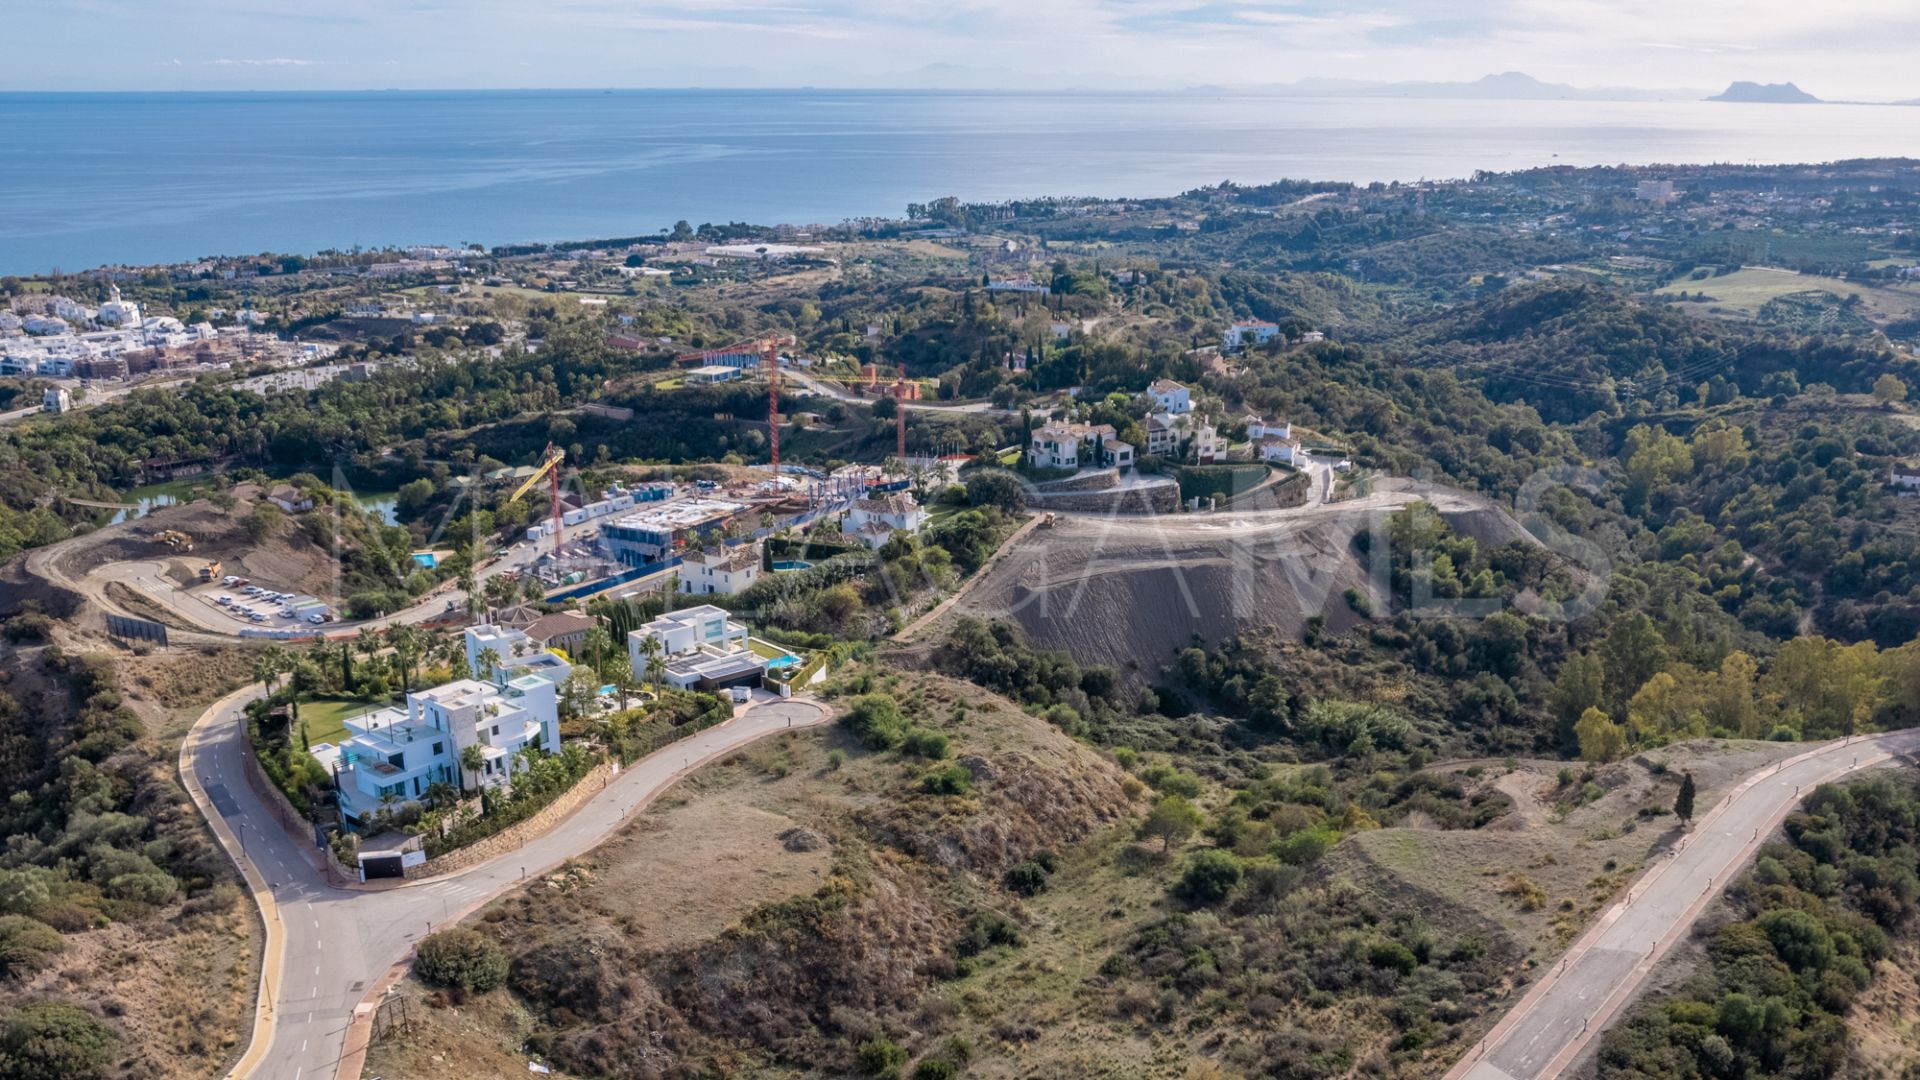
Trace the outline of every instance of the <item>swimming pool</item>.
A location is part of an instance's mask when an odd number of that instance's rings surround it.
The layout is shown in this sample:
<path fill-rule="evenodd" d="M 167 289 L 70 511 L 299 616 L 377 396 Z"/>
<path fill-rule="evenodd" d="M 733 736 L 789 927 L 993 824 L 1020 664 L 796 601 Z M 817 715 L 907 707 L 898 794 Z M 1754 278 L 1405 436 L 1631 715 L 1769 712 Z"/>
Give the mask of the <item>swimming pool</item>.
<path fill-rule="evenodd" d="M 785 561 L 774 561 L 771 565 L 773 572 L 790 572 L 810 568 L 813 564 L 807 561 L 799 560 L 789 560 Z"/>
<path fill-rule="evenodd" d="M 780 669 L 796 665 L 801 662 L 799 657 L 791 655 L 785 655 L 780 657 L 769 659 L 767 664 L 768 670 Z"/>
<path fill-rule="evenodd" d="M 437 565 L 437 555 L 432 551 L 414 552 L 410 559 L 426 569 L 434 569 Z"/>

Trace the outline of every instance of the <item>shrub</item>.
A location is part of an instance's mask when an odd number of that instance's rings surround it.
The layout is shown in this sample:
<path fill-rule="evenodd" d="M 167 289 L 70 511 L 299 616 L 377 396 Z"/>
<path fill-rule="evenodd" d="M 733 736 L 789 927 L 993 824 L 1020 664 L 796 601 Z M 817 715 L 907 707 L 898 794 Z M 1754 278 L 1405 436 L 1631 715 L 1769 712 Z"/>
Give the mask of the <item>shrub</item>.
<path fill-rule="evenodd" d="M 1326 827 L 1316 827 L 1299 831 L 1285 837 L 1276 843 L 1274 850 L 1275 855 L 1287 864 L 1298 866 L 1305 865 L 1318 859 L 1339 840 L 1338 833 Z"/>
<path fill-rule="evenodd" d="M 1215 848 L 1194 853 L 1174 890 L 1175 895 L 1189 904 L 1199 906 L 1215 904 L 1225 899 L 1240 882 L 1243 871 L 1241 861 L 1230 853 Z"/>
<path fill-rule="evenodd" d="M 0 916 L 0 975 L 15 976 L 29 973 L 43 966 L 49 958 L 64 949 L 64 940 L 55 929 L 33 918 L 18 915 Z"/>
<path fill-rule="evenodd" d="M 1025 942 L 1017 925 L 999 912 L 986 911 L 975 913 L 970 919 L 965 934 L 954 943 L 954 952 L 963 959 L 978 955 L 990 948 L 998 946 L 1019 947 Z"/>
<path fill-rule="evenodd" d="M 1045 891 L 1048 885 L 1049 872 L 1047 868 L 1037 861 L 1028 860 L 1020 863 L 1008 869 L 1003 876 L 1003 882 L 1008 889 L 1022 896 L 1031 897 Z"/>
<path fill-rule="evenodd" d="M 857 1049 L 857 1066 L 860 1072 L 873 1077 L 894 1077 L 905 1064 L 908 1056 L 905 1049 L 886 1037 L 882 1036 L 860 1043 Z"/>
<path fill-rule="evenodd" d="M 917 1064 L 912 1074 L 913 1080 L 952 1080 L 959 1075 L 958 1066 L 942 1058 L 930 1057 L 923 1060 Z"/>
<path fill-rule="evenodd" d="M 1368 949 L 1368 962 L 1373 968 L 1393 970 L 1403 975 L 1411 974 L 1417 968 L 1419 961 L 1413 952 L 1400 942 L 1392 940 L 1381 940 L 1373 943 Z"/>
<path fill-rule="evenodd" d="M 950 748 L 947 736 L 939 732 L 922 729 L 912 729 L 906 736 L 901 748 L 905 753 L 931 760 L 940 760 L 949 756 Z"/>
<path fill-rule="evenodd" d="M 938 795 L 965 795 L 971 791 L 971 775 L 967 769 L 957 764 L 931 769 L 921 777 L 921 788 L 925 793 Z"/>
<path fill-rule="evenodd" d="M 111 1056 L 115 1033 L 85 1010 L 75 1006 L 53 1002 L 34 1002 L 22 1006 L 0 1018 L 0 1075 L 13 1080 L 87 1080 L 102 1076 Z"/>
<path fill-rule="evenodd" d="M 838 771 L 843 767 L 846 759 L 845 753 L 838 748 L 829 752 L 826 760 L 828 771 Z"/>
<path fill-rule="evenodd" d="M 427 936 L 419 943 L 414 969 L 427 983 L 472 992 L 484 992 L 504 984 L 508 972 L 508 959 L 499 945 L 489 937 L 469 928 L 456 927 Z"/>
<path fill-rule="evenodd" d="M 1141 775 L 1148 785 L 1164 795 L 1180 796 L 1189 799 L 1195 798 L 1200 794 L 1201 782 L 1197 776 L 1165 764 L 1156 764 L 1143 771 Z"/>
<path fill-rule="evenodd" d="M 849 711 L 840 721 L 869 749 L 876 750 L 887 749 L 898 745 L 907 735 L 907 725 L 894 699 L 885 693 L 869 693 L 855 699 Z"/>

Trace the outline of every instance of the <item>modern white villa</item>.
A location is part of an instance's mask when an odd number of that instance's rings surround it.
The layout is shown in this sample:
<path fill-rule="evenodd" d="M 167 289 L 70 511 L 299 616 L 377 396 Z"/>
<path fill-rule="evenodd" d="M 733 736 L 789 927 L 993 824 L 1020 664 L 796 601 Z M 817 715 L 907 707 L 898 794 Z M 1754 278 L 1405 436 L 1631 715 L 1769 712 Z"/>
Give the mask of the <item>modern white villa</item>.
<path fill-rule="evenodd" d="M 649 661 L 656 655 L 666 664 L 661 680 L 675 689 L 714 691 L 737 685 L 759 684 L 767 669 L 769 660 L 750 648 L 748 627 L 732 620 L 726 610 L 705 604 L 666 613 L 630 633 L 627 640 L 631 667 L 637 678 L 646 679 Z M 648 641 L 656 643 L 650 651 Z"/>
<path fill-rule="evenodd" d="M 334 773 L 342 818 L 351 828 L 365 822 L 381 809 L 424 798 L 429 787 L 440 782 L 453 787 L 510 786 L 515 756 L 528 746 L 551 753 L 559 750 L 558 687 L 572 671 L 569 664 L 550 653 L 528 654 L 523 650 L 516 655 L 525 662 L 501 665 L 491 673 L 408 694 L 405 707 L 389 707 L 344 722 L 350 736 L 339 745 L 321 744 L 310 747 L 313 756 Z M 480 625 L 466 630 L 467 653 L 475 659 L 488 648 L 514 653 L 514 639 L 526 637 L 518 631 Z M 482 768 L 463 775 L 460 763 L 466 747 L 479 746 Z"/>

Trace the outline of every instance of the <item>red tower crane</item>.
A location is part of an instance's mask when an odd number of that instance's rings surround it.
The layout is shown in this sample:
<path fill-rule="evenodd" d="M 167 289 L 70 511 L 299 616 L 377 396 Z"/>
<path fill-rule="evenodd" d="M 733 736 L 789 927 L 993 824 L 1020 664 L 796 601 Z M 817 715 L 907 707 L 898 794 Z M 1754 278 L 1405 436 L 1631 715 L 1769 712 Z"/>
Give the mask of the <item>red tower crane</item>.
<path fill-rule="evenodd" d="M 765 352 L 765 361 L 768 385 L 768 428 L 771 471 L 777 483 L 780 475 L 780 451 L 779 446 L 780 426 L 778 409 L 779 403 L 779 372 L 778 359 L 779 339 L 770 337 L 767 342 Z"/>
<path fill-rule="evenodd" d="M 906 398 L 906 384 L 903 378 L 896 381 L 891 389 L 896 401 L 895 413 L 896 425 L 896 456 L 901 462 L 905 463 L 905 437 L 906 431 L 905 420 L 906 412 L 904 405 Z"/>

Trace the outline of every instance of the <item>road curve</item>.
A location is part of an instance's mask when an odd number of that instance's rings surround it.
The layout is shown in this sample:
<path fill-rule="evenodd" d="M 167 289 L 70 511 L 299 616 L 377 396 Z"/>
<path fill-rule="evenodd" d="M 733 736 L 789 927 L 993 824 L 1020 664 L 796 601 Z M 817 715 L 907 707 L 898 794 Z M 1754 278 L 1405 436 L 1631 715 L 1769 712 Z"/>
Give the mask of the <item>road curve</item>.
<path fill-rule="evenodd" d="M 1552 1080 L 1562 1074 L 1625 1006 L 1660 959 L 1687 934 L 1696 919 L 1738 873 L 1791 810 L 1818 785 L 1920 749 L 1920 731 L 1905 731 L 1826 743 L 1748 777 L 1701 818 L 1670 857 L 1660 858 L 1627 892 L 1446 1075 L 1445 1080 Z"/>
<path fill-rule="evenodd" d="M 352 1027 L 356 1012 L 427 932 L 461 918 L 522 881 L 593 848 L 681 776 L 766 736 L 821 725 L 832 717 L 827 707 L 808 699 L 758 701 L 727 722 L 697 733 L 633 764 L 551 831 L 512 852 L 458 873 L 378 890 L 329 885 L 310 842 L 296 841 L 246 779 L 243 707 L 260 692 L 254 686 L 223 698 L 204 712 L 183 741 L 179 761 L 184 784 L 221 843 L 241 867 L 268 926 L 259 1005 L 250 1047 L 226 1076 L 267 1080 L 356 1080 L 364 1051 L 365 1026 Z"/>

